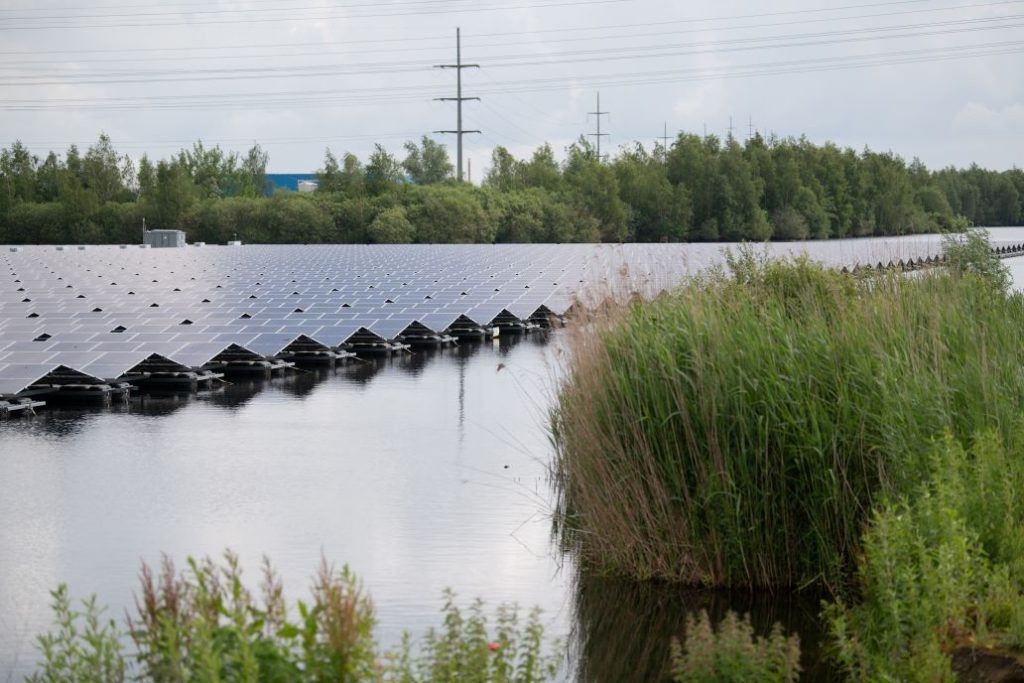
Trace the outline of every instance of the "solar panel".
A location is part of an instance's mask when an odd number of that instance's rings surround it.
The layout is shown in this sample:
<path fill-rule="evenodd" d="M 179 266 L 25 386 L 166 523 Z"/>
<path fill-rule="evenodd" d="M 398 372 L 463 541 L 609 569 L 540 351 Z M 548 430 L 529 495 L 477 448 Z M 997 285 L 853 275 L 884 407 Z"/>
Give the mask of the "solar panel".
<path fill-rule="evenodd" d="M 37 246 L 0 254 L 0 394 L 15 393 L 51 370 L 50 362 L 113 379 L 155 352 L 188 366 L 201 365 L 233 343 L 261 356 L 274 356 L 302 335 L 334 348 L 363 327 L 390 341 L 415 322 L 437 333 L 445 330 L 463 316 L 484 327 L 497 318 L 526 320 L 542 306 L 561 316 L 577 298 L 594 299 L 624 285 L 649 295 L 674 285 L 701 268 L 722 261 L 719 245 L 620 245 L 304 245 L 225 247 L 171 250 L 121 249 L 115 245 L 91 247 L 84 251 Z M 884 242 L 888 256 L 878 256 L 880 242 L 864 241 L 842 249 L 828 243 L 801 243 L 768 246 L 777 254 L 806 251 L 828 263 L 844 258 L 847 265 L 866 255 L 865 262 L 893 258 L 893 244 L 903 245 L 903 257 L 936 255 L 942 247 L 938 238 Z"/>

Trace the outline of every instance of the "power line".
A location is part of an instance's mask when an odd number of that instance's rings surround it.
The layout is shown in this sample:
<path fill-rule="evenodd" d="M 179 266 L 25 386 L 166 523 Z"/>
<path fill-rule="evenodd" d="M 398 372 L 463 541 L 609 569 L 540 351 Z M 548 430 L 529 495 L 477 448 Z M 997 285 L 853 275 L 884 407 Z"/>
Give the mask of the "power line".
<path fill-rule="evenodd" d="M 156 14 L 167 15 L 175 15 L 187 13 L 177 8 L 192 7 L 208 8 L 211 3 L 202 1 L 194 2 L 179 2 L 169 3 L 147 3 L 95 6 L 84 6 L 0 8 L 0 13 L 23 12 L 44 13 L 34 17 L 6 17 L 0 16 L 0 20 L 90 18 L 98 18 L 141 16 L 149 16 L 153 13 L 107 14 L 92 14 L 77 16 L 53 16 L 47 17 L 45 13 L 99 10 L 110 10 L 158 8 L 165 11 Z M 459 2 L 471 2 L 475 0 L 376 0 L 370 3 L 328 3 L 305 7 L 289 7 L 279 0 L 248 0 L 248 4 L 274 4 L 275 8 L 263 9 L 256 8 L 227 10 L 211 10 L 205 9 L 192 13 L 196 14 L 248 12 L 253 11 L 264 11 L 290 12 L 314 9 L 320 10 L 329 9 L 348 9 L 362 7 L 433 5 L 453 4 Z"/>
<path fill-rule="evenodd" d="M 8 26 L 0 26 L 0 31 L 32 31 L 37 30 L 103 28 L 137 28 L 214 25 L 227 24 L 279 22 L 283 20 L 294 21 L 322 21 L 334 19 L 354 19 L 490 12 L 495 12 L 528 9 L 546 9 L 554 7 L 572 7 L 630 2 L 633 0 L 564 0 L 559 2 L 510 5 L 503 3 L 490 6 L 479 5 L 462 8 L 435 10 L 419 10 L 403 12 L 343 14 L 333 14 L 310 16 L 298 16 L 290 15 L 270 17 L 255 17 L 201 21 L 172 21 L 136 23 L 121 22 L 117 23 L 85 24 L 81 23 Z M 236 10 L 241 13 L 246 10 Z M 9 18 L 4 21 L 14 20 Z"/>
<path fill-rule="evenodd" d="M 544 54 L 497 55 L 489 58 L 489 66 L 496 68 L 545 65 L 553 63 L 585 63 L 642 59 L 660 57 L 715 53 L 744 52 L 854 43 L 884 39 L 906 39 L 1010 29 L 1024 26 L 1022 22 L 990 25 L 992 21 L 1024 18 L 1023 14 L 1003 16 L 989 19 L 954 22 L 959 28 L 949 28 L 950 22 L 915 25 L 920 28 L 939 27 L 932 30 L 879 34 L 880 29 L 903 31 L 905 27 L 876 27 L 831 33 L 819 40 L 805 40 L 806 34 L 774 37 L 675 45 L 662 45 L 551 52 Z M 0 87 L 16 85 L 32 86 L 82 84 L 117 84 L 262 79 L 277 74 L 296 78 L 383 73 L 414 72 L 427 69 L 426 63 L 409 61 L 379 61 L 347 64 L 343 66 L 333 64 L 256 67 L 226 67 L 209 69 L 143 70 L 67 75 L 60 80 L 40 74 L 2 76 Z M 765 45 L 734 44 L 750 41 L 762 42 L 767 40 L 789 40 Z M 973 25 L 984 20 L 988 25 Z"/>
<path fill-rule="evenodd" d="M 611 51 L 644 50 L 661 50 L 673 47 L 701 48 L 752 43 L 777 42 L 788 40 L 871 34 L 894 31 L 994 23 L 1003 20 L 1024 18 L 1024 13 L 991 17 L 897 25 L 879 26 L 811 33 L 774 34 L 767 36 L 750 36 L 736 39 L 707 42 L 653 46 L 649 45 L 612 48 L 605 46 L 600 50 L 579 50 L 559 53 L 545 52 L 543 56 L 563 56 L 607 53 Z M 228 55 L 217 57 L 217 59 L 255 59 L 263 57 L 276 59 L 303 56 L 320 56 L 326 53 L 322 50 L 314 52 L 296 53 L 266 53 L 262 55 Z M 16 65 L 32 66 L 57 63 L 61 72 L 65 71 L 68 60 L 44 61 L 33 60 L 21 61 L 7 61 L 0 68 L 6 68 Z M 425 47 L 384 48 L 361 51 L 357 54 L 408 52 L 419 52 L 439 49 L 435 46 Z M 389 61 L 377 63 L 359 64 L 345 64 L 353 68 L 378 65 L 387 66 L 408 66 L 415 68 L 416 62 Z M 209 59 L 209 56 L 167 57 L 144 59 L 132 59 L 135 63 L 145 61 L 172 61 Z M 166 72 L 150 70 L 122 71 L 108 72 L 108 74 L 161 74 Z M 101 60 L 75 60 L 76 64 L 99 62 L 123 63 L 123 57 Z M 610 40 L 658 35 L 674 35 L 674 32 L 661 32 L 657 34 L 642 34 L 638 36 L 605 37 L 601 40 Z M 536 56 L 528 54 L 491 56 L 495 60 Z M 296 69 L 324 68 L 324 65 L 301 65 L 292 67 L 273 67 Z M 513 43 L 482 44 L 476 47 L 495 47 L 513 44 L 522 45 L 521 40 Z M 326 52 L 348 57 L 352 54 L 345 52 Z M 196 73 L 192 70 L 166 73 Z M 219 71 L 224 69 L 206 69 L 201 72 Z M 1005 26 L 993 26 L 984 28 L 990 30 Z M 83 76 L 93 75 L 97 72 L 86 72 Z M 571 40 L 597 40 L 595 38 Z M 878 36 L 883 39 L 888 36 Z"/>
<path fill-rule="evenodd" d="M 744 30 L 754 28 L 774 28 L 783 26 L 941 12 L 1019 4 L 1024 0 L 995 0 L 997 1 L 898 11 L 847 16 L 806 19 L 794 21 L 702 28 L 690 28 L 682 30 L 628 35 L 620 38 L 646 37 L 715 31 Z M 161 52 L 231 51 L 273 48 L 324 47 L 324 41 L 309 42 L 245 44 L 227 44 L 212 46 L 190 46 L 113 48 L 0 51 L 0 55 L 16 56 L 21 55 L 82 54 Z M 546 34 L 629 29 L 678 24 L 691 25 L 702 20 L 689 19 L 656 22 L 548 29 L 480 34 L 475 37 L 510 37 Z M 443 36 L 402 36 L 404 37 L 346 40 L 345 45 L 391 43 L 404 43 L 449 40 Z M 545 39 L 545 44 L 551 42 L 573 42 L 593 40 L 605 40 L 617 37 L 604 35 L 577 38 Z M 522 45 L 522 40 L 509 43 L 492 43 L 470 44 L 469 47 L 484 47 Z M 421 50 L 430 48 L 386 48 L 387 51 Z M 871 6 L 900 5 L 904 2 L 891 3 L 887 2 Z M 274 58 L 289 56 L 284 53 L 273 53 Z M 228 56 L 217 56 L 221 59 Z"/>
<path fill-rule="evenodd" d="M 1024 41 L 1004 41 L 999 43 L 992 43 L 832 57 L 825 57 L 712 67 L 603 74 L 598 76 L 570 76 L 554 78 L 537 78 L 503 82 L 501 89 L 480 89 L 481 94 L 509 94 L 571 89 L 583 86 L 619 87 L 669 83 L 684 83 L 716 79 L 818 72 L 937 61 L 975 57 L 1014 54 L 1024 51 Z M 284 107 L 302 105 L 366 104 L 418 100 L 420 96 L 408 93 L 423 90 L 422 86 L 362 89 L 365 95 L 339 97 L 334 90 L 243 93 L 228 95 L 180 95 L 104 98 L 7 99 L 0 104 L 0 109 L 30 111 L 53 109 L 98 110 L 177 109 L 227 108 L 234 104 L 250 109 L 278 104 Z"/>
<path fill-rule="evenodd" d="M 457 178 L 460 183 L 463 179 L 463 137 L 467 134 L 480 134 L 481 130 L 463 130 L 463 113 L 462 106 L 464 101 L 481 99 L 477 97 L 464 97 L 462 93 L 462 70 L 469 68 L 480 68 L 478 64 L 463 64 L 461 57 L 461 30 L 457 27 L 457 58 L 455 64 L 438 65 L 437 68 L 446 69 L 455 69 L 457 78 L 457 93 L 455 98 L 448 97 L 436 98 L 441 101 L 455 101 L 457 108 L 457 130 L 443 130 L 434 132 L 444 134 L 455 134 L 457 138 Z"/>

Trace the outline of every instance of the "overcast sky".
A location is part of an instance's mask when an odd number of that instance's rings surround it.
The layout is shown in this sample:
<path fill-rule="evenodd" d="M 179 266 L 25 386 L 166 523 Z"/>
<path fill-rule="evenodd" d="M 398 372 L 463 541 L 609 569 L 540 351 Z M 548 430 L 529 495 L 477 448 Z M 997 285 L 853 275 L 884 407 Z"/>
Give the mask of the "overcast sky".
<path fill-rule="evenodd" d="M 455 126 L 455 104 L 432 99 L 455 94 L 455 71 L 432 68 L 455 60 L 455 27 L 462 27 L 463 59 L 482 68 L 464 70 L 464 95 L 483 99 L 465 104 L 465 127 L 484 131 L 466 138 L 466 155 L 479 182 L 494 145 L 504 145 L 522 157 L 546 140 L 559 151 L 581 134 L 595 131 L 595 97 L 600 90 L 605 144 L 614 148 L 638 140 L 650 145 L 664 130 L 726 134 L 732 118 L 735 136 L 745 138 L 751 128 L 860 148 L 892 151 L 934 167 L 975 163 L 1000 170 L 1024 164 L 1024 0 L 778 0 L 774 2 L 617 0 L 215 0 L 0 0 L 0 142 L 23 141 L 41 156 L 74 142 L 84 148 L 106 130 L 120 152 L 162 158 L 197 139 L 243 152 L 256 140 L 269 151 L 272 172 L 311 172 L 322 164 L 325 147 L 365 155 L 376 140 L 398 153 L 404 140 Z M 452 151 L 455 138 L 437 135 Z"/>

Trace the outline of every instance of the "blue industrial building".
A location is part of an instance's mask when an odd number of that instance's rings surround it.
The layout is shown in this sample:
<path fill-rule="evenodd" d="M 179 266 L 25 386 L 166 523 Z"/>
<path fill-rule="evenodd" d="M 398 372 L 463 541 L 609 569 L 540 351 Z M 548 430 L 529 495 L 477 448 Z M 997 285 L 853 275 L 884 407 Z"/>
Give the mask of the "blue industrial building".
<path fill-rule="evenodd" d="M 281 190 L 296 192 L 300 190 L 300 183 L 316 183 L 316 175 L 313 173 L 268 173 L 266 176 L 267 183 L 265 192 L 269 197 L 274 191 Z"/>

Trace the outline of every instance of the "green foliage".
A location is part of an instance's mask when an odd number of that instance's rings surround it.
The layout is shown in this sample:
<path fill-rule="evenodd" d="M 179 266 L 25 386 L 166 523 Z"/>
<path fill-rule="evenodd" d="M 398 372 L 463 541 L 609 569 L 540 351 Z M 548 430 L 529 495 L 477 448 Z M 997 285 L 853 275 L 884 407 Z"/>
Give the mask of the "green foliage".
<path fill-rule="evenodd" d="M 419 147 L 412 141 L 405 143 L 406 157 L 402 162 L 402 166 L 412 182 L 421 185 L 428 185 L 442 182 L 450 178 L 453 172 L 453 166 L 448 156 L 446 148 L 427 136 L 423 136 Z"/>
<path fill-rule="evenodd" d="M 451 592 L 445 592 L 444 626 L 430 630 L 418 644 L 406 633 L 401 647 L 381 655 L 373 634 L 375 623 L 373 604 L 348 566 L 337 569 L 322 561 L 312 582 L 310 600 L 287 604 L 280 578 L 265 559 L 257 592 L 246 587 L 238 557 L 227 551 L 220 563 L 189 558 L 187 570 L 179 573 L 166 557 L 158 573 L 143 563 L 134 613 L 128 616 L 125 631 L 113 621 L 104 621 L 94 597 L 84 602 L 82 611 L 74 611 L 65 585 L 52 592 L 56 630 L 37 638 L 42 662 L 31 683 L 117 683 L 128 680 L 168 683 L 222 681 L 226 683 L 413 683 L 422 682 L 538 683 L 553 680 L 559 659 L 557 654 L 545 654 L 543 627 L 536 608 L 522 621 L 517 606 L 500 605 L 491 629 L 479 599 L 463 613 Z"/>
<path fill-rule="evenodd" d="M 803 240 L 808 238 L 810 231 L 806 220 L 800 212 L 789 206 L 785 206 L 776 210 L 772 217 L 772 237 L 777 240 Z"/>
<path fill-rule="evenodd" d="M 268 563 L 264 564 L 258 599 L 245 587 L 237 557 L 227 552 L 220 566 L 208 558 L 200 560 L 189 559 L 187 572 L 179 574 L 166 559 L 158 576 L 145 564 L 140 574 L 141 587 L 135 616 L 129 617 L 128 630 L 135 648 L 133 655 L 140 679 L 154 682 L 196 680 L 251 681 L 371 681 L 375 670 L 374 613 L 372 605 L 348 567 L 338 570 L 322 562 L 312 585 L 312 602 L 296 602 L 291 621 L 280 581 Z"/>
<path fill-rule="evenodd" d="M 573 350 L 553 421 L 559 447 L 555 465 L 565 531 L 578 545 L 586 567 L 634 578 L 656 577 L 714 586 L 796 586 L 819 582 L 836 589 L 844 585 L 860 547 L 860 533 L 876 501 L 908 491 L 926 476 L 928 440 L 947 429 L 961 439 L 991 425 L 1008 435 L 1024 402 L 1024 374 L 1006 369 L 1024 366 L 1024 299 L 993 290 L 986 281 L 936 269 L 913 278 L 888 276 L 859 280 L 805 261 L 765 263 L 749 253 L 731 259 L 732 274 L 714 274 L 651 302 L 633 304 L 596 319 L 572 339 Z"/>
<path fill-rule="evenodd" d="M 955 681 L 950 654 L 957 646 L 1019 648 L 1024 609 L 1022 558 L 1024 551 L 1024 450 L 1019 438 L 1004 446 L 997 432 L 989 429 L 976 438 L 969 452 L 949 435 L 935 445 L 928 463 L 929 477 L 905 495 L 875 511 L 865 535 L 857 574 L 860 599 L 853 607 L 840 602 L 827 607 L 837 658 L 854 680 Z"/>
<path fill-rule="evenodd" d="M 715 629 L 706 611 L 702 610 L 698 615 L 688 615 L 684 645 L 675 639 L 672 644 L 672 680 L 676 683 L 796 683 L 801 670 L 799 637 L 795 634 L 786 637 L 777 623 L 766 638 L 755 635 L 749 616 L 740 617 L 730 610 Z"/>
<path fill-rule="evenodd" d="M 449 186 L 440 186 L 432 188 L 414 187 L 402 197 L 407 205 L 408 215 L 416 230 L 416 240 L 421 243 L 492 243 L 498 230 L 492 218 L 485 210 L 478 190 L 469 187 Z"/>
<path fill-rule="evenodd" d="M 27 679 L 31 683 L 119 683 L 126 680 L 126 667 L 121 644 L 122 639 L 115 622 L 103 620 L 102 610 L 97 606 L 95 596 L 83 601 L 81 612 L 74 609 L 65 584 L 61 584 L 57 589 L 51 592 L 53 612 L 56 630 L 38 637 L 37 642 L 43 661 L 41 669 Z"/>
<path fill-rule="evenodd" d="M 402 167 L 398 160 L 380 144 L 376 144 L 368 159 L 366 166 L 365 184 L 369 193 L 373 195 L 380 195 L 394 190 L 402 179 Z"/>
<path fill-rule="evenodd" d="M 966 275 L 978 277 L 989 284 L 998 292 L 1005 293 L 1009 288 L 1011 281 L 1008 266 L 992 251 L 987 232 L 979 230 L 969 230 L 961 234 L 946 235 L 943 240 L 943 253 L 946 259 L 946 267 L 961 277 Z"/>
<path fill-rule="evenodd" d="M 62 159 L 52 152 L 42 161 L 19 141 L 0 151 L 0 239 L 21 242 L 116 242 L 139 233 L 142 215 L 150 226 L 204 231 L 189 237 L 213 241 L 208 235 L 245 234 L 248 241 L 363 242 L 379 211 L 401 204 L 417 231 L 416 240 L 432 242 L 549 241 L 753 241 L 899 234 L 959 230 L 971 225 L 1024 225 L 1024 171 L 1017 169 L 999 173 L 976 168 L 930 172 L 917 159 L 908 165 L 897 155 L 813 145 L 805 139 L 754 136 L 746 141 L 682 134 L 670 145 L 649 151 L 641 145 L 624 146 L 610 159 L 598 159 L 584 138 L 569 146 L 562 164 L 549 144 L 540 145 L 529 158 L 517 159 L 504 147 L 495 148 L 482 189 L 454 182 L 447 148 L 428 137 L 406 143 L 402 160 L 378 144 L 364 163 L 350 152 L 336 157 L 329 149 L 317 174 L 319 207 L 330 214 L 330 225 L 316 218 L 314 227 L 277 229 L 265 222 L 260 228 L 212 222 L 233 219 L 236 211 L 210 208 L 205 202 L 243 198 L 267 202 L 267 152 L 255 144 L 245 155 L 197 143 L 162 161 L 141 157 L 136 171 L 129 157 L 118 155 L 106 134 L 82 154 L 73 145 Z M 36 230 L 32 221 L 14 226 L 21 205 L 60 203 L 64 221 L 56 229 Z M 477 215 L 476 204 L 486 213 L 478 230 L 457 221 L 451 230 L 433 219 L 451 212 L 462 218 Z M 94 214 L 110 203 L 135 205 L 138 210 L 106 211 L 101 221 Z M 135 223 L 116 225 L 110 219 L 117 214 Z M 257 214 L 277 210 L 259 205 Z M 418 217 L 422 204 L 431 207 Z"/>
<path fill-rule="evenodd" d="M 367 237 L 370 242 L 379 244 L 394 243 L 411 243 L 415 235 L 415 228 L 407 218 L 405 210 L 401 207 L 391 207 L 379 212 L 367 229 Z"/>
<path fill-rule="evenodd" d="M 444 624 L 440 629 L 431 629 L 422 640 L 417 653 L 407 633 L 401 647 L 389 654 L 384 680 L 396 683 L 536 683 L 553 680 L 558 668 L 559 659 L 557 654 L 544 654 L 543 632 L 538 609 L 533 609 L 522 623 L 517 606 L 501 605 L 497 611 L 494 629 L 489 631 L 482 601 L 476 600 L 465 612 L 456 605 L 454 592 L 446 591 L 443 610 Z"/>

